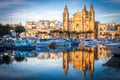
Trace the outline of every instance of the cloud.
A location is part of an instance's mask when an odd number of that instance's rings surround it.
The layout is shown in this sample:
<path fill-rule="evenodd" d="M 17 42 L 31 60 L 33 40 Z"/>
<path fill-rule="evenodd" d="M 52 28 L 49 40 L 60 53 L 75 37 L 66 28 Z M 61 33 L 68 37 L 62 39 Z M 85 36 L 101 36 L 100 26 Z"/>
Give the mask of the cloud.
<path fill-rule="evenodd" d="M 12 13 L 7 15 L 9 19 L 10 18 L 17 18 L 15 19 L 19 18 L 17 19 L 22 18 L 24 18 L 22 19 L 27 18 L 32 20 L 45 19 L 50 19 L 48 20 L 55 19 L 60 19 L 61 15 L 60 17 L 61 14 L 60 11 L 56 10 L 43 10 L 45 11 L 40 12 L 42 11 L 21 11 Z"/>
<path fill-rule="evenodd" d="M 9 23 L 15 23 L 22 22 L 24 25 L 26 21 L 31 21 L 46 20 L 51 20 L 56 19 L 61 21 L 62 19 L 62 15 L 61 11 L 55 8 L 51 9 L 52 8 L 48 8 L 48 6 L 43 6 L 42 3 L 39 2 L 38 4 L 37 0 L 10 0 L 12 1 L 7 0 L 3 1 L 5 0 L 1 1 L 0 2 L 2 5 L 0 5 L 0 16 L 1 14 L 0 19 L 0 23 L 6 23 L 4 22 Z M 15 6 L 16 5 L 18 6 Z"/>
<path fill-rule="evenodd" d="M 0 3 L 0 8 L 8 8 L 12 6 L 21 5 L 33 5 L 33 3 L 29 1 L 29 2 L 26 0 L 1 0 Z"/>
<path fill-rule="evenodd" d="M 120 4 L 120 0 L 104 0 L 104 2 L 109 3 L 113 3 Z"/>
<path fill-rule="evenodd" d="M 24 25 L 26 21 L 31 21 L 46 20 L 55 20 L 53 19 L 62 21 L 62 16 L 61 11 L 57 10 L 49 10 L 51 9 L 43 10 L 38 10 L 30 9 L 26 10 L 24 9 L 20 9 L 15 12 L 12 12 L 3 16 L 2 15 L 2 20 L 0 20 L 0 22 L 4 23 L 2 22 L 6 23 L 4 22 L 11 23 L 17 23 L 22 21 L 23 25 Z"/>
<path fill-rule="evenodd" d="M 96 19 L 97 20 L 103 23 L 114 22 L 116 22 L 118 25 L 120 22 L 120 14 L 118 13 L 107 13 L 109 14 L 105 14 L 97 16 Z"/>
<path fill-rule="evenodd" d="M 108 17 L 113 17 L 120 16 L 120 13 L 111 13 L 107 14 L 104 14 L 99 16 L 99 18 Z"/>

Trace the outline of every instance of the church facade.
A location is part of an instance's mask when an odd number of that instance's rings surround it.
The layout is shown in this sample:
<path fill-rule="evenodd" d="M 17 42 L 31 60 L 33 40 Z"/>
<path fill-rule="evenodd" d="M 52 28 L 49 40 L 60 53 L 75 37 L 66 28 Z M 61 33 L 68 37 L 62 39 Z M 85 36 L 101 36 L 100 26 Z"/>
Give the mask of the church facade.
<path fill-rule="evenodd" d="M 69 12 L 67 6 L 65 6 L 63 14 L 63 31 L 70 31 L 83 32 L 92 31 L 93 32 L 93 36 L 91 37 L 94 37 L 95 27 L 94 29 L 95 25 L 95 14 L 94 9 L 92 4 L 91 3 L 89 11 L 86 10 L 86 6 L 84 6 L 81 12 L 77 12 L 74 14 L 73 14 L 72 18 L 69 18 Z"/>

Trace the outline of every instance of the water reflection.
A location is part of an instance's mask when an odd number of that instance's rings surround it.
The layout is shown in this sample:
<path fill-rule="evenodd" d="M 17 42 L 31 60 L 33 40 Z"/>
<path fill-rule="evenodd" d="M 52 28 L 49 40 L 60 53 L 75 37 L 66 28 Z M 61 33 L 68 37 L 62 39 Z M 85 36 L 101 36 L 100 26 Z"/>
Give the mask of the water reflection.
<path fill-rule="evenodd" d="M 69 52 L 68 50 L 68 52 L 64 52 L 63 55 L 63 67 L 64 73 L 66 76 L 69 67 L 68 63 L 71 63 L 73 67 L 77 70 L 81 70 L 82 71 L 82 75 L 85 76 L 86 75 L 86 71 L 88 70 L 90 74 L 91 78 L 92 76 L 92 74 L 94 70 L 94 48 L 84 47 L 85 46 L 80 46 L 79 49 L 78 49 L 74 51 Z"/>
<path fill-rule="evenodd" d="M 100 45 L 95 47 L 77 46 L 79 47 L 73 46 L 73 48 L 68 49 L 61 51 L 61 49 L 59 50 L 53 50 L 45 51 L 41 50 L 41 52 L 38 52 L 34 50 L 32 51 L 9 51 L 0 53 L 0 64 L 10 64 L 14 62 L 14 61 L 19 62 L 28 62 L 29 64 L 30 59 L 31 58 L 37 60 L 38 63 L 40 60 L 48 60 L 48 61 L 52 59 L 53 60 L 58 61 L 56 60 L 60 60 L 63 62 L 61 63 L 62 62 L 58 63 L 62 65 L 61 67 L 63 71 L 65 77 L 71 76 L 69 74 L 69 70 L 73 69 L 72 68 L 78 71 L 82 72 L 82 75 L 79 76 L 83 76 L 83 77 L 87 75 L 88 73 L 90 77 L 92 80 L 93 74 L 94 76 L 95 66 L 95 61 L 99 60 L 100 59 L 105 59 L 109 60 L 111 58 L 111 54 L 110 51 L 104 46 Z M 39 66 L 37 62 L 36 64 L 34 61 L 35 64 Z M 33 63 L 31 62 L 30 62 L 31 65 Z M 44 65 L 47 66 L 51 66 L 49 65 Z M 41 64 L 40 64 L 41 66 L 44 62 Z"/>
<path fill-rule="evenodd" d="M 12 63 L 11 54 L 12 56 L 12 51 L 8 51 L 6 52 L 0 52 L 0 64 L 7 64 L 7 65 Z"/>
<path fill-rule="evenodd" d="M 108 59 L 107 58 L 109 59 L 111 56 L 110 51 L 105 48 L 107 47 L 100 45 L 102 46 L 92 47 L 79 46 L 79 48 L 77 48 L 77 49 L 73 51 L 69 51 L 63 52 L 63 68 L 64 74 L 66 77 L 69 67 L 69 63 L 72 64 L 73 68 L 76 68 L 74 69 L 82 71 L 82 76 L 85 76 L 87 71 L 89 72 L 90 77 L 91 79 L 94 71 L 94 68 L 95 60 L 102 59 L 100 58 L 104 58 Z"/>

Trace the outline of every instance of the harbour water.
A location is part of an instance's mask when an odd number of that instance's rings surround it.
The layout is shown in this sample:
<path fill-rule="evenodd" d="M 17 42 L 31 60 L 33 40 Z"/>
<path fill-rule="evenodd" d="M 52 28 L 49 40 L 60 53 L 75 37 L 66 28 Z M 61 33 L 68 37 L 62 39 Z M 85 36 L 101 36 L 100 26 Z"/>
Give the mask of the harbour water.
<path fill-rule="evenodd" d="M 105 46 L 99 45 L 100 46 L 92 47 L 79 46 L 75 47 L 73 46 L 71 49 L 67 50 L 68 49 L 62 50 L 56 50 L 58 49 L 50 50 L 45 52 L 45 49 L 40 51 L 32 50 L 34 51 L 8 51 L 0 52 L 1 57 L 0 58 L 0 80 L 120 80 L 120 67 L 113 67 L 105 65 L 104 64 L 108 62 L 112 57 L 113 56 L 110 52 Z M 10 56 L 10 58 L 6 60 L 4 60 L 3 55 L 7 55 L 6 54 Z"/>

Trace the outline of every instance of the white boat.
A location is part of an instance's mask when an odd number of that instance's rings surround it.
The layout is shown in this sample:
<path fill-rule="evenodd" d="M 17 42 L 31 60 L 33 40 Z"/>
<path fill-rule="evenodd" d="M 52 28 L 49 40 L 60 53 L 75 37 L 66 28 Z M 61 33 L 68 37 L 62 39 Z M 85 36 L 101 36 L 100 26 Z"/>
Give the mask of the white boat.
<path fill-rule="evenodd" d="M 55 48 L 57 46 L 67 46 L 72 44 L 68 41 L 64 39 L 58 38 L 55 39 L 46 39 L 36 40 L 36 47 L 48 47 L 53 43 L 55 44 Z"/>
<path fill-rule="evenodd" d="M 15 40 L 14 43 L 15 46 L 28 46 L 32 45 L 32 42 L 28 40 Z"/>
<path fill-rule="evenodd" d="M 42 47 L 49 47 L 52 42 L 51 40 L 43 39 L 41 40 L 36 40 L 36 46 L 37 48 Z"/>
<path fill-rule="evenodd" d="M 60 38 L 55 38 L 57 39 L 51 39 L 50 41 L 55 43 L 55 46 L 71 46 L 71 42 L 68 40 Z"/>
<path fill-rule="evenodd" d="M 113 55 L 118 55 L 116 56 L 120 55 L 120 42 L 112 42 L 114 43 L 105 44 L 106 47 L 110 50 Z"/>
<path fill-rule="evenodd" d="M 58 46 L 64 46 L 65 44 L 65 40 L 60 38 L 56 38 L 58 39 L 53 39 L 53 42 L 55 42 L 55 45 Z"/>
<path fill-rule="evenodd" d="M 93 45 L 97 45 L 98 44 L 97 40 L 93 39 L 85 39 L 85 45 L 88 46 Z"/>

